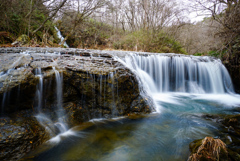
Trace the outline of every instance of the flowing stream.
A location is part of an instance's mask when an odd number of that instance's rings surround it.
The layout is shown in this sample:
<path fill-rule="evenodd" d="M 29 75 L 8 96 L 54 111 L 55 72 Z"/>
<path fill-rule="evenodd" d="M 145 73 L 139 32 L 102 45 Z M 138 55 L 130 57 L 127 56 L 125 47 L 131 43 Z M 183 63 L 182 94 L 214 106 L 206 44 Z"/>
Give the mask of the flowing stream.
<path fill-rule="evenodd" d="M 90 128 L 83 128 L 79 127 L 74 129 L 75 135 L 61 137 L 61 142 L 56 144 L 50 143 L 53 146 L 43 147 L 32 153 L 28 156 L 34 160 L 70 160 L 93 161 L 120 161 L 146 161 L 164 161 L 187 160 L 189 153 L 189 143 L 197 139 L 201 139 L 207 136 L 220 137 L 220 127 L 214 122 L 204 119 L 202 116 L 206 114 L 239 114 L 233 109 L 240 106 L 240 96 L 234 93 L 234 89 L 232 85 L 231 79 L 226 69 L 222 64 L 221 61 L 207 57 L 189 57 L 176 55 L 170 56 L 150 55 L 146 56 L 142 55 L 130 54 L 122 59 L 116 58 L 138 75 L 140 83 L 155 102 L 156 108 L 156 112 L 146 116 L 136 119 L 133 117 L 128 117 L 106 120 L 93 120 L 81 126 L 87 126 Z"/>

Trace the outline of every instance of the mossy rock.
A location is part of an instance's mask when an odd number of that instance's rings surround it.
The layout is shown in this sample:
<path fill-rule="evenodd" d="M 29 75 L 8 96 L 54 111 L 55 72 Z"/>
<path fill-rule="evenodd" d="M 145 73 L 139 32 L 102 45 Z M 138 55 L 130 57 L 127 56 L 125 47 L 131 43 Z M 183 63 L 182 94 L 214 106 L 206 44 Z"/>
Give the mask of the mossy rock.
<path fill-rule="evenodd" d="M 27 153 L 31 151 L 37 147 L 41 144 L 49 139 L 49 135 L 46 132 L 44 127 L 42 127 L 34 117 L 30 117 L 26 116 L 29 115 L 28 111 L 23 112 L 25 113 L 21 113 L 17 114 L 17 119 L 5 118 L 0 118 L 0 160 L 4 161 L 5 159 L 6 161 L 13 160 L 18 160 L 22 157 Z"/>
<path fill-rule="evenodd" d="M 12 45 L 15 45 L 20 46 L 28 44 L 30 42 L 30 38 L 26 35 L 24 34 L 20 36 L 16 39 L 17 40 L 13 42 Z"/>

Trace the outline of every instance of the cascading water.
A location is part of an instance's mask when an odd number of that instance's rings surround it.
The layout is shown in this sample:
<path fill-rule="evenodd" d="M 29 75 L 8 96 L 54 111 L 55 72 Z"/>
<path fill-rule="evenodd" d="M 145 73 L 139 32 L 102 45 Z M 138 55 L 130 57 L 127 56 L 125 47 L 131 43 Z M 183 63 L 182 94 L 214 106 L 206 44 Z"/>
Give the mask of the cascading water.
<path fill-rule="evenodd" d="M 156 111 L 160 112 L 162 108 L 164 103 L 174 103 L 176 104 L 182 95 L 188 96 L 190 99 L 197 100 L 211 100 L 220 103 L 235 106 L 240 104 L 239 95 L 235 94 L 232 82 L 228 72 L 220 60 L 209 57 L 186 56 L 174 54 L 166 55 L 167 54 L 159 55 L 154 54 L 150 55 L 133 54 L 129 54 L 120 60 L 128 67 L 140 76 L 140 82 L 154 99 L 156 107 Z"/>
<path fill-rule="evenodd" d="M 197 57 L 191 58 L 193 57 L 175 56 L 169 56 L 151 55 L 147 56 L 135 55 L 125 57 L 125 62 L 133 69 L 138 71 L 145 81 L 152 92 L 156 93 L 177 92 L 201 94 L 206 93 L 220 94 L 229 93 L 234 93 L 232 84 L 231 79 L 226 69 L 219 60 L 212 60 L 208 57 L 203 57 L 199 58 Z"/>
<path fill-rule="evenodd" d="M 36 69 L 36 71 L 35 72 L 37 77 L 39 77 L 39 82 L 37 86 L 37 88 L 36 95 L 38 104 L 37 107 L 38 115 L 37 113 L 36 117 L 42 126 L 45 127 L 52 137 L 56 135 L 57 134 L 61 134 L 67 132 L 68 128 L 66 124 L 64 122 L 63 118 L 65 114 L 64 110 L 62 106 L 62 90 L 63 82 L 62 84 L 63 77 L 53 66 L 53 69 L 55 73 L 56 83 L 57 107 L 56 112 L 57 110 L 57 122 L 54 123 L 48 116 L 48 115 L 43 112 L 43 88 L 43 76 L 41 70 L 41 68 Z M 56 130 L 57 128 L 57 132 Z"/>
<path fill-rule="evenodd" d="M 36 72 L 36 76 L 39 77 L 39 82 L 37 86 L 36 97 L 37 95 L 38 101 L 38 108 L 37 106 L 38 113 L 41 113 L 42 111 L 42 103 L 43 99 L 42 101 L 43 89 L 43 77 L 42 75 L 41 68 L 37 68 L 35 72 Z"/>
<path fill-rule="evenodd" d="M 65 114 L 65 112 L 62 106 L 62 93 L 63 81 L 62 83 L 63 79 L 63 77 L 62 73 L 60 76 L 60 74 L 53 66 L 54 73 L 55 71 L 56 82 L 57 86 L 56 84 L 57 101 L 57 106 L 58 110 L 57 114 L 58 118 L 58 122 L 56 124 L 61 133 L 66 132 L 68 128 L 66 124 L 64 122 L 63 118 Z"/>
<path fill-rule="evenodd" d="M 61 40 L 60 45 L 61 43 L 64 39 L 64 38 L 61 33 L 59 29 L 55 26 L 55 28 L 57 32 L 58 38 Z M 68 48 L 70 47 L 68 45 L 65 41 L 63 45 Z"/>

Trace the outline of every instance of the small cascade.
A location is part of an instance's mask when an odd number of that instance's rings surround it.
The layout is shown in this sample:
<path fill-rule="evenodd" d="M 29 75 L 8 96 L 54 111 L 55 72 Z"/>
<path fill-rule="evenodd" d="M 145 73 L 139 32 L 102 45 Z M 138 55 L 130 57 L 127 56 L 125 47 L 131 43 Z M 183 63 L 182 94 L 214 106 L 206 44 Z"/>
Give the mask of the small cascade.
<path fill-rule="evenodd" d="M 35 71 L 37 77 L 39 77 L 39 82 L 37 86 L 36 97 L 37 95 L 38 104 L 38 108 L 37 106 L 38 113 L 42 113 L 42 105 L 43 99 L 42 101 L 43 91 L 43 78 L 41 70 L 41 68 L 37 68 Z"/>
<path fill-rule="evenodd" d="M 57 30 L 57 34 L 58 38 L 62 41 L 58 44 L 60 45 L 61 43 L 64 39 L 64 38 L 61 33 L 59 29 L 55 26 L 56 32 Z M 68 48 L 70 47 L 68 45 L 65 41 L 63 45 Z"/>
<path fill-rule="evenodd" d="M 51 120 L 51 116 L 50 118 L 47 113 L 45 114 L 43 110 L 43 101 L 44 103 L 43 96 L 44 94 L 43 89 L 44 85 L 43 80 L 43 76 L 41 70 L 41 68 L 36 69 L 35 73 L 38 78 L 39 76 L 39 82 L 37 86 L 36 96 L 37 100 L 37 110 L 38 114 L 36 116 L 37 119 L 42 126 L 45 127 L 52 137 L 59 133 L 60 134 L 61 134 L 67 131 L 68 129 L 67 125 L 64 123 L 64 119 L 63 118 L 65 115 L 64 108 L 63 110 L 62 103 L 62 90 L 63 82 L 62 84 L 63 78 L 63 76 L 53 67 L 54 73 L 55 71 L 56 85 L 56 91 L 57 101 L 56 99 L 57 105 L 56 111 L 57 115 L 57 120 L 55 121 Z"/>
<path fill-rule="evenodd" d="M 184 93 L 202 94 L 206 93 L 219 94 L 230 93 L 234 93 L 234 92 L 230 76 L 221 61 L 216 59 L 212 60 L 208 57 L 190 57 L 176 55 L 172 56 L 150 55 L 146 56 L 133 54 L 130 56 L 126 56 L 124 59 L 125 63 L 132 69 L 136 70 L 149 90 L 153 93 L 179 92 Z"/>
<path fill-rule="evenodd" d="M 4 116 L 6 111 L 5 107 L 9 105 L 11 102 L 10 103 L 11 93 L 11 89 L 8 91 L 4 92 L 2 98 L 1 111 L 0 116 Z M 2 72 L 2 74 L 0 76 L 5 77 L 11 73 L 14 69 L 10 69 L 5 72 Z M 10 82 L 12 81 L 12 77 L 11 75 L 9 80 Z"/>
<path fill-rule="evenodd" d="M 114 76 L 115 72 L 111 72 L 111 74 L 110 72 L 108 77 L 111 81 L 111 85 L 112 97 L 112 117 L 116 117 L 117 113 L 118 113 L 116 108 L 115 95 L 115 90 L 114 85 L 115 81 L 114 80 Z"/>
<path fill-rule="evenodd" d="M 56 81 L 57 86 L 56 84 L 57 102 L 57 106 L 58 110 L 57 114 L 58 118 L 58 123 L 56 124 L 61 133 L 66 132 L 68 128 L 66 124 L 64 122 L 63 118 L 65 114 L 65 112 L 62 105 L 62 95 L 63 79 L 63 75 L 59 73 L 60 72 L 56 70 L 54 66 L 53 69 L 55 73 Z"/>

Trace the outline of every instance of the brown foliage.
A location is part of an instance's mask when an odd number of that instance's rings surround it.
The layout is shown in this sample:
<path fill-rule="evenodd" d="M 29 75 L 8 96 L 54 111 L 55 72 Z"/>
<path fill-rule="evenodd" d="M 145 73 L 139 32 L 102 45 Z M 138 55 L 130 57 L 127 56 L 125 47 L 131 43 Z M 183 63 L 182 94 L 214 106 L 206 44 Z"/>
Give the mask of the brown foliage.
<path fill-rule="evenodd" d="M 203 140 L 198 142 L 192 146 L 193 154 L 189 157 L 188 161 L 197 161 L 202 160 L 215 161 L 224 160 L 228 160 L 228 152 L 226 146 L 226 144 L 219 139 L 215 139 L 211 137 L 205 137 Z"/>

